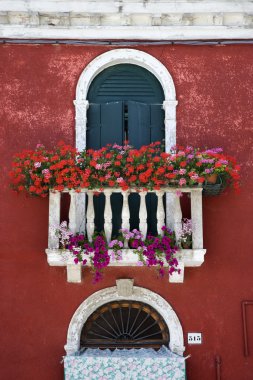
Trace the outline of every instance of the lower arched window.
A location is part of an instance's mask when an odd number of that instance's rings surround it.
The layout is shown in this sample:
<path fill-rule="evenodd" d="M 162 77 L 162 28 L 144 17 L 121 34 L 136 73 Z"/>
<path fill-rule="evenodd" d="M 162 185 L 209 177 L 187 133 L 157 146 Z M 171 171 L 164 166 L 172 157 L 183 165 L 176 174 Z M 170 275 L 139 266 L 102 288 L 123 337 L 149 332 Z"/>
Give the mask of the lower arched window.
<path fill-rule="evenodd" d="M 107 348 L 111 349 L 120 348 L 150 348 L 159 349 L 162 345 L 169 346 L 169 333 L 168 328 L 164 320 L 158 312 L 149 305 L 141 302 L 125 300 L 110 302 L 102 306 L 90 315 L 82 329 L 80 343 L 80 348 Z"/>

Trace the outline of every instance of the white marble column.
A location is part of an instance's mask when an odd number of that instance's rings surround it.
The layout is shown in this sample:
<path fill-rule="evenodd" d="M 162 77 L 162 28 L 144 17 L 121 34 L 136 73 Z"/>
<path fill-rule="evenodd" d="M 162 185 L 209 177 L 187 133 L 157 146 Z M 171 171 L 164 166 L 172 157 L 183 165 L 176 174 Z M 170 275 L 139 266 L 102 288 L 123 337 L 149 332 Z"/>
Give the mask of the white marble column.
<path fill-rule="evenodd" d="M 95 214 L 94 210 L 93 197 L 93 192 L 94 191 L 90 190 L 86 193 L 88 194 L 88 198 L 87 217 L 87 223 L 86 227 L 87 231 L 87 235 L 89 242 L 92 242 L 92 237 L 94 233 L 95 224 L 94 223 Z"/>
<path fill-rule="evenodd" d="M 157 200 L 157 233 L 163 235 L 162 227 L 164 226 L 165 222 L 165 215 L 163 203 L 163 199 L 164 191 L 161 190 L 157 191 L 156 190 Z"/>
<path fill-rule="evenodd" d="M 147 234 L 147 215 L 146 200 L 146 196 L 147 192 L 141 192 L 139 193 L 140 197 L 140 201 L 139 220 L 139 229 L 143 236 L 143 239 L 145 239 Z"/>
<path fill-rule="evenodd" d="M 191 209 L 192 231 L 192 248 L 195 249 L 202 249 L 203 247 L 203 230 L 202 209 L 202 188 L 198 188 L 196 189 L 192 189 L 191 192 Z"/>
<path fill-rule="evenodd" d="M 182 226 L 182 212 L 180 202 L 180 197 L 173 193 L 167 193 L 166 202 L 166 226 L 175 231 L 176 237 L 177 241 L 178 240 Z"/>
<path fill-rule="evenodd" d="M 130 226 L 130 213 L 128 200 L 129 194 L 127 191 L 122 191 L 123 200 L 122 211 L 122 228 L 125 229 L 129 230 Z M 124 247 L 127 248 L 128 248 L 128 243 L 126 239 L 124 242 Z"/>
<path fill-rule="evenodd" d="M 111 240 L 112 228 L 112 215 L 111 202 L 111 198 L 112 190 L 108 189 L 105 189 L 104 192 L 105 196 L 105 200 L 104 219 L 104 230 L 107 242 L 108 244 Z"/>
<path fill-rule="evenodd" d="M 54 192 L 50 191 L 49 194 L 49 223 L 48 244 L 48 248 L 51 249 L 55 249 L 59 248 L 59 239 L 53 232 L 55 228 L 56 227 L 60 225 L 60 219 L 61 193 L 59 192 Z"/>

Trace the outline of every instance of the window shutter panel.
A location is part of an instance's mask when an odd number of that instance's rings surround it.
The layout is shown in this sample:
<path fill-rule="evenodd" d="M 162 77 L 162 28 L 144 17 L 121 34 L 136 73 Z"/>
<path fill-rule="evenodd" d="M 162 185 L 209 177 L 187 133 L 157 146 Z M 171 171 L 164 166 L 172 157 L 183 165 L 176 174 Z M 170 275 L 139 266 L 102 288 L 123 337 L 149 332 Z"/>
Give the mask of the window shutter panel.
<path fill-rule="evenodd" d="M 87 130 L 87 147 L 89 148 L 98 149 L 108 144 L 116 143 L 122 146 L 123 140 L 123 102 L 113 102 L 98 104 L 94 103 L 90 104 L 88 118 L 89 122 Z M 113 215 L 113 234 L 117 234 L 117 232 L 120 228 L 121 224 L 121 220 L 122 198 L 120 194 L 112 194 L 111 200 Z M 104 224 L 104 217 L 105 199 L 103 193 L 97 197 L 94 197 L 95 221 L 95 227 L 97 231 L 102 231 Z"/>
<path fill-rule="evenodd" d="M 164 117 L 165 117 L 164 110 L 163 110 L 161 105 L 151 104 L 150 107 L 150 142 L 161 141 L 165 138 Z"/>
<path fill-rule="evenodd" d="M 87 115 L 88 116 L 87 135 L 87 148 L 98 149 L 101 147 L 101 105 L 99 104 L 90 104 Z"/>
<path fill-rule="evenodd" d="M 143 145 L 149 144 L 150 139 L 150 127 L 149 123 L 150 119 L 150 107 L 146 104 L 132 101 L 128 101 L 128 137 L 130 144 L 134 146 L 135 148 L 139 148 Z M 130 229 L 139 228 L 139 216 L 140 200 L 138 194 L 131 194 L 129 197 L 130 219 Z"/>
<path fill-rule="evenodd" d="M 163 112 L 161 112 L 161 105 L 147 104 L 130 101 L 128 103 L 128 135 L 130 143 L 136 148 L 138 148 L 143 145 L 147 145 L 155 141 L 161 141 L 164 137 L 163 116 Z M 156 223 L 156 218 L 157 200 L 155 194 L 148 194 L 146 197 L 148 231 L 157 234 Z M 129 199 L 131 218 L 131 228 L 138 228 L 139 219 L 138 212 L 140 205 L 138 195 L 132 194 Z"/>
<path fill-rule="evenodd" d="M 139 149 L 142 145 L 146 145 L 150 143 L 150 106 L 146 104 L 132 101 L 128 101 L 128 137 L 130 144 Z"/>
<path fill-rule="evenodd" d="M 118 143 L 116 144 L 122 145 L 124 139 L 123 136 L 123 102 L 119 101 L 117 102 L 113 102 L 101 104 L 101 147 L 107 144 Z"/>
<path fill-rule="evenodd" d="M 121 145 L 123 141 L 123 102 L 112 102 L 100 104 L 91 103 L 88 110 L 88 116 L 87 139 L 87 147 L 89 148 L 98 149 L 107 144 L 112 143 L 116 143 Z"/>
<path fill-rule="evenodd" d="M 151 104 L 150 107 L 150 142 L 161 141 L 165 138 L 164 117 L 164 112 L 161 105 Z M 148 211 L 148 216 L 147 220 L 148 224 L 148 231 L 155 235 L 157 232 L 157 220 L 156 216 L 157 204 L 157 197 L 153 194 L 148 194 L 146 198 L 146 202 Z"/>
<path fill-rule="evenodd" d="M 101 128 L 101 146 L 105 146 L 107 144 L 111 144 L 115 143 L 119 145 L 123 144 L 124 137 L 123 122 L 123 107 L 124 105 L 122 101 L 112 102 L 101 104 L 101 121 L 102 119 Z M 111 201 L 112 213 L 113 216 L 112 221 L 113 228 L 112 232 L 112 236 L 117 235 L 119 230 L 121 227 L 121 218 L 122 202 L 122 198 L 121 194 L 117 194 L 113 193 L 111 197 Z"/>

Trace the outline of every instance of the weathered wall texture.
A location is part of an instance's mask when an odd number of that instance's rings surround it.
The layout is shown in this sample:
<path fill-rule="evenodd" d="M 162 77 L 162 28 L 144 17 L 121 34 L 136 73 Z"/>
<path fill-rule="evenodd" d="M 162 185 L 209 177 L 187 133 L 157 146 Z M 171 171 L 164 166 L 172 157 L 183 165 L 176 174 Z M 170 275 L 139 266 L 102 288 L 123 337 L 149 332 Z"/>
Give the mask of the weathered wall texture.
<path fill-rule="evenodd" d="M 188 380 L 215 379 L 214 355 L 219 354 L 222 358 L 222 380 L 251 380 L 253 371 L 253 314 L 249 310 L 250 339 L 249 344 L 250 356 L 246 359 L 243 354 L 242 324 L 240 301 L 253 298 L 252 269 L 253 265 L 251 229 L 252 222 L 253 178 L 252 170 L 253 154 L 252 100 L 253 96 L 253 49 L 250 45 L 221 47 L 179 46 L 173 47 L 163 46 L 139 48 L 160 60 L 168 69 L 174 80 L 179 103 L 177 113 L 178 143 L 205 147 L 223 146 L 227 152 L 236 156 L 242 165 L 242 192 L 239 197 L 232 193 L 214 198 L 205 198 L 203 202 L 204 224 L 204 245 L 207 250 L 206 261 L 201 268 L 186 268 L 184 284 L 169 284 L 166 279 L 158 279 L 154 271 L 141 268 L 108 269 L 104 280 L 93 286 L 89 272 L 84 271 L 85 281 L 81 284 L 67 284 L 65 269 L 47 266 L 44 250 L 47 246 L 48 200 L 31 198 L 13 193 L 8 187 L 8 172 L 13 154 L 25 148 L 34 148 L 38 142 L 51 147 L 61 139 L 74 144 L 74 110 L 73 103 L 77 81 L 84 67 L 96 56 L 106 51 L 106 47 L 40 46 L 0 46 L 1 68 L 1 163 L 1 275 L 1 379 L 14 379 L 59 380 L 63 378 L 63 368 L 60 362 L 66 340 L 67 327 L 75 310 L 86 297 L 99 289 L 114 285 L 117 278 L 134 278 L 137 286 L 147 287 L 163 296 L 172 306 L 179 317 L 186 337 L 187 332 L 198 331 L 203 332 L 203 344 L 199 346 L 187 346 L 187 353 L 192 355 L 187 364 Z"/>
<path fill-rule="evenodd" d="M 0 0 L 0 38 L 51 38 L 58 39 L 62 38 L 69 39 L 124 39 L 161 40 L 204 39 L 252 39 L 253 19 L 253 2 L 246 0 L 228 0 L 224 1 L 216 0 L 129 0 L 87 0 L 83 1 L 65 0 L 46 0 L 42 1 L 30 0 Z"/>
<path fill-rule="evenodd" d="M 0 24 L 5 25 L 19 25 L 35 27 L 41 25 L 54 27 L 58 27 L 100 26 L 128 25 L 139 26 L 156 26 L 160 25 L 165 26 L 187 26 L 191 25 L 202 26 L 231 26 L 252 27 L 252 2 L 247 0 L 229 0 L 225 1 L 215 0 L 195 1 L 189 0 L 179 1 L 172 0 L 168 1 L 164 0 L 108 0 L 104 1 L 96 0 L 76 1 L 62 0 L 59 4 L 59 0 L 51 0 L 42 2 L 30 0 L 21 1 L 10 0 L 12 1 L 0 0 Z"/>

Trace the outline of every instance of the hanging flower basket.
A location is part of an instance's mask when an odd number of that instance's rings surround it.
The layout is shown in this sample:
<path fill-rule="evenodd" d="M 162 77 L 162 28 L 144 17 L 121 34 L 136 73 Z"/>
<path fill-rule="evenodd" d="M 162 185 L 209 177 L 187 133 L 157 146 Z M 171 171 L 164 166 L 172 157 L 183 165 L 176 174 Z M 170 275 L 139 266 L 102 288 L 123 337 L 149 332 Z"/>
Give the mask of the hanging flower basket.
<path fill-rule="evenodd" d="M 203 184 L 203 195 L 206 196 L 216 196 L 220 194 L 221 194 L 225 187 L 225 183 L 223 181 L 221 176 L 217 176 L 216 183 L 208 182 L 210 181 L 205 181 Z"/>

